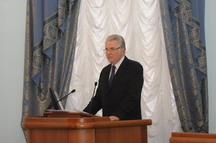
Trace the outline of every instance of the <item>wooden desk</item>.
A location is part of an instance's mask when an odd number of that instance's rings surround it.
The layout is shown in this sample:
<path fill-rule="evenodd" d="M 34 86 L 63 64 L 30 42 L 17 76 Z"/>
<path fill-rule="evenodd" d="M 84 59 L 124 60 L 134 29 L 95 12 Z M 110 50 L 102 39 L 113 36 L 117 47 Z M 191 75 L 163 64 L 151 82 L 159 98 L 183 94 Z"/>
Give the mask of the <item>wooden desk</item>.
<path fill-rule="evenodd" d="M 147 143 L 147 125 L 151 125 L 151 120 L 136 120 L 114 121 L 110 121 L 108 117 L 102 117 L 90 116 L 84 113 L 59 112 L 59 113 L 50 112 L 46 114 L 49 117 L 27 117 L 24 119 L 23 126 L 27 130 L 28 136 L 28 143 Z"/>

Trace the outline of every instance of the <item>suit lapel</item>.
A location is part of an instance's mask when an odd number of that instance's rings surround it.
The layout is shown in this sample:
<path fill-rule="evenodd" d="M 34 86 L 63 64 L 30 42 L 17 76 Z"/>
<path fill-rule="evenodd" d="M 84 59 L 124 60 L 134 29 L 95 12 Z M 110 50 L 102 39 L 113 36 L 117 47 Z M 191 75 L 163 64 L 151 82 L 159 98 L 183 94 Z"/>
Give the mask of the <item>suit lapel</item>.
<path fill-rule="evenodd" d="M 116 81 L 117 83 L 119 78 L 125 70 L 127 63 L 128 60 L 126 56 L 119 68 L 115 75 L 109 88 L 109 91 L 116 83 Z"/>
<path fill-rule="evenodd" d="M 110 64 L 107 69 L 104 76 L 106 77 L 105 80 L 106 84 L 105 82 L 105 85 L 107 89 L 108 92 L 109 86 L 109 76 L 111 68 L 111 64 Z"/>

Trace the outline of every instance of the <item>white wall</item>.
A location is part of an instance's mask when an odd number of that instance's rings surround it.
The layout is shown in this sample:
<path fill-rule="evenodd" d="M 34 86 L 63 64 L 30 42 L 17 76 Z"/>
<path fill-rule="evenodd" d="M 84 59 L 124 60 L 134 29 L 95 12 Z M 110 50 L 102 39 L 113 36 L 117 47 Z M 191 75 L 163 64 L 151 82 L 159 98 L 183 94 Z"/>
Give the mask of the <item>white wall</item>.
<path fill-rule="evenodd" d="M 23 86 L 24 57 L 25 20 L 26 10 L 26 0 L 0 0 L 0 91 L 1 95 L 0 104 L 0 143 L 25 143 L 25 139 L 20 125 L 21 123 L 22 104 Z"/>
<path fill-rule="evenodd" d="M 26 4 L 26 0 L 0 0 L 0 65 L 0 91 L 1 95 L 0 106 L 0 143 L 25 143 L 25 139 L 22 132 L 20 124 L 21 122 L 23 82 L 24 62 L 24 52 L 25 30 Z M 216 55 L 216 35 L 215 37 L 216 30 L 215 26 L 216 20 L 216 10 L 215 8 L 216 4 L 216 0 L 206 0 L 206 40 L 208 67 L 209 85 L 209 89 L 210 125 L 210 133 L 216 133 L 216 115 L 215 110 L 216 106 L 215 102 L 216 100 L 215 92 L 216 94 L 216 89 L 214 86 L 216 83 L 216 75 L 215 77 L 216 70 L 214 62 L 216 59 L 215 53 Z"/>
<path fill-rule="evenodd" d="M 216 58 L 216 34 L 216 14 L 215 16 L 216 10 L 216 1 L 214 0 L 206 0 L 206 5 L 205 12 L 206 10 L 205 17 L 205 21 L 206 39 L 207 59 L 208 67 L 208 80 L 209 98 L 209 132 L 212 133 L 216 133 L 216 103 L 215 105 L 216 97 L 216 87 L 215 89 L 216 81 L 216 66 L 215 62 Z"/>

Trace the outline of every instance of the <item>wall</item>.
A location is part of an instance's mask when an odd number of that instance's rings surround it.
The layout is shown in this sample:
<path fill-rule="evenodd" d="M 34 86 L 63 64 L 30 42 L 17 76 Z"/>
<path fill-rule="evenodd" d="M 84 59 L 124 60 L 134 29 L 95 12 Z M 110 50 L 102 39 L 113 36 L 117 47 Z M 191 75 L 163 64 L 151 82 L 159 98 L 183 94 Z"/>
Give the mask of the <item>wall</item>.
<path fill-rule="evenodd" d="M 22 101 L 23 82 L 24 62 L 24 52 L 25 30 L 26 1 L 27 0 L 0 0 L 0 15 L 1 19 L 0 26 L 0 50 L 1 48 L 0 57 L 0 93 L 1 91 L 0 110 L 1 115 L 0 118 L 0 143 L 25 143 L 25 139 L 22 132 L 20 124 L 21 123 Z M 214 87 L 216 83 L 216 75 L 215 77 L 216 70 L 214 62 L 212 62 L 216 60 L 216 48 L 213 46 L 216 45 L 216 35 L 215 37 L 216 30 L 215 26 L 216 20 L 216 10 L 215 8 L 216 4 L 216 0 L 206 0 L 206 39 L 207 55 L 208 65 L 209 87 L 209 103 L 210 111 L 209 115 L 210 133 L 216 133 L 216 116 L 215 112 L 216 104 L 215 105 L 216 98 L 215 94 L 216 92 L 216 88 Z"/>
<path fill-rule="evenodd" d="M 216 35 L 215 37 L 216 31 L 216 27 L 215 29 L 216 23 L 216 17 L 215 12 L 216 14 L 216 7 L 215 9 L 216 3 L 216 1 L 214 0 L 206 0 L 205 11 L 206 11 L 205 16 L 205 22 L 206 40 L 207 58 L 208 74 L 208 78 L 209 104 L 209 132 L 212 133 L 216 133 L 216 103 L 215 105 L 216 97 L 216 87 L 215 89 L 216 81 L 216 66 L 215 62 L 216 58 Z"/>
<path fill-rule="evenodd" d="M 23 90 L 23 82 L 24 60 L 24 50 L 25 28 L 26 2 L 26 0 L 0 0 L 0 60 L 0 91 L 1 95 L 0 104 L 0 143 L 25 143 L 25 139 L 21 127 L 22 100 Z"/>

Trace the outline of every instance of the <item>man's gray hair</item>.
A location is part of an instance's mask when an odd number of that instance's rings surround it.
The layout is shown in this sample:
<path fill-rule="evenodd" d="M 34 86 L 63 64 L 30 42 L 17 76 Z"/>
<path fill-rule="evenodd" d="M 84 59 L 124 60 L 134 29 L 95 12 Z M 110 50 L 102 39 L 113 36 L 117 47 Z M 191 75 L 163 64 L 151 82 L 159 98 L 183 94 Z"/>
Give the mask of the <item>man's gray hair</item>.
<path fill-rule="evenodd" d="M 108 36 L 106 40 L 106 42 L 109 41 L 117 40 L 119 44 L 120 48 L 125 48 L 126 50 L 124 38 L 120 35 L 114 34 L 109 36 Z"/>

